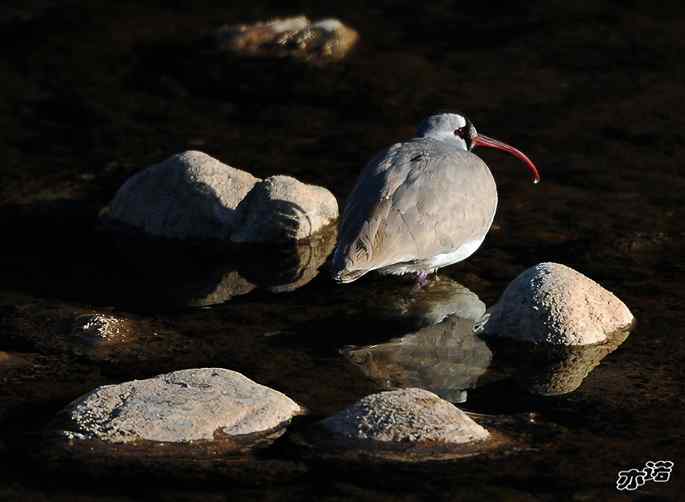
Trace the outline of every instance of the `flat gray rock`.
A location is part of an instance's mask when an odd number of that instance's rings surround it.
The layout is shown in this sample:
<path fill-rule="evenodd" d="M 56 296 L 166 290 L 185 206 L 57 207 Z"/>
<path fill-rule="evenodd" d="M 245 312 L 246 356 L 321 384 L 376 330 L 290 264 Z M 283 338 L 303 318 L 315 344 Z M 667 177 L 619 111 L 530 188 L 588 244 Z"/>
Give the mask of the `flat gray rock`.
<path fill-rule="evenodd" d="M 271 243 L 297 241 L 308 238 L 337 220 L 338 214 L 338 205 L 335 196 L 325 188 L 303 183 L 292 177 L 277 174 L 259 182 L 255 186 L 238 207 L 239 218 L 238 229 L 231 235 L 231 240 L 238 243 Z"/>
<path fill-rule="evenodd" d="M 186 151 L 141 171 L 130 178 L 122 185 L 103 214 L 105 219 L 136 228 L 151 236 L 178 239 L 228 239 L 235 226 L 237 206 L 259 180 L 247 172 L 231 167 L 204 153 L 197 151 Z"/>
<path fill-rule="evenodd" d="M 429 443 L 447 445 L 463 444 L 488 439 L 489 433 L 458 408 L 428 391 L 416 388 L 410 388 L 373 394 L 363 398 L 350 407 L 321 422 L 324 429 L 336 436 L 352 441 L 369 440 L 384 443 Z"/>
<path fill-rule="evenodd" d="M 132 443 L 140 440 L 173 443 L 188 443 L 196 441 L 212 441 L 221 436 L 232 437 L 271 431 L 286 424 L 293 416 L 303 413 L 303 409 L 284 394 L 259 384 L 237 372 L 218 368 L 203 368 L 177 371 L 147 379 L 100 387 L 69 404 L 60 414 L 63 429 L 62 434 L 71 439 L 96 439 L 111 443 Z"/>
<path fill-rule="evenodd" d="M 624 303 L 611 293 L 584 275 L 564 265 L 553 263 L 541 263 L 525 271 L 510 283 L 497 303 L 488 310 L 487 317 L 480 328 L 488 335 L 506 337 L 531 342 L 558 345 L 582 345 L 604 342 L 609 334 L 620 329 L 624 329 L 633 323 L 634 317 Z"/>

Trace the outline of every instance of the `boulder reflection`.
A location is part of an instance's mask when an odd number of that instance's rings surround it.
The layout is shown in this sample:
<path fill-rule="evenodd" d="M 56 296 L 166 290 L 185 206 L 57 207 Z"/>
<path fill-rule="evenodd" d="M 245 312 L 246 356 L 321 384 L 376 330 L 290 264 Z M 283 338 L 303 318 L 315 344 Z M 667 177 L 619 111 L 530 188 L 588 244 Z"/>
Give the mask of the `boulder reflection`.
<path fill-rule="evenodd" d="M 201 307 L 221 304 L 259 288 L 276 293 L 293 291 L 306 285 L 316 277 L 335 245 L 336 229 L 332 226 L 311 239 L 279 247 L 271 246 L 233 246 L 221 251 L 192 248 L 188 249 L 174 248 L 170 243 L 144 243 L 144 249 L 139 242 L 128 250 L 125 243 L 119 243 L 132 267 L 120 279 L 118 287 L 122 289 L 129 301 L 141 306 L 168 307 Z"/>
<path fill-rule="evenodd" d="M 530 393 L 545 396 L 563 395 L 575 391 L 602 360 L 621 345 L 629 335 L 629 330 L 621 330 L 608 335 L 608 341 L 596 344 L 579 346 L 545 346 L 522 342 L 498 340 L 489 344 L 496 355 L 496 366 L 502 366 L 501 370 L 511 374 L 518 385 Z"/>
<path fill-rule="evenodd" d="M 347 359 L 383 389 L 417 387 L 429 390 L 446 399 L 456 403 L 467 401 L 467 391 L 500 380 L 510 380 L 527 393 L 546 396 L 561 395 L 575 391 L 595 367 L 627 338 L 628 331 L 615 332 L 605 343 L 572 347 L 538 345 L 510 340 L 490 340 L 474 331 L 474 326 L 485 311 L 485 306 L 473 292 L 453 281 L 443 279 L 432 285 L 434 289 L 405 296 L 388 294 L 378 309 L 386 317 L 399 319 L 404 316 L 424 326 L 416 331 L 380 344 L 346 347 L 342 352 Z M 438 323 L 426 326 L 433 320 L 442 318 Z"/>

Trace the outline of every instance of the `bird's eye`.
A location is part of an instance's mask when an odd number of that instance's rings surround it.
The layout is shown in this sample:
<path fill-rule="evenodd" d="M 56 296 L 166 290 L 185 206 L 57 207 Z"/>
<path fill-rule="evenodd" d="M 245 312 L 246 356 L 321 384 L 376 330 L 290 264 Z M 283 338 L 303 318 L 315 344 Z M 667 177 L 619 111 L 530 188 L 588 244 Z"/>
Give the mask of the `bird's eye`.
<path fill-rule="evenodd" d="M 464 127 L 454 130 L 454 135 L 464 139 L 467 131 L 467 127 L 465 125 Z"/>

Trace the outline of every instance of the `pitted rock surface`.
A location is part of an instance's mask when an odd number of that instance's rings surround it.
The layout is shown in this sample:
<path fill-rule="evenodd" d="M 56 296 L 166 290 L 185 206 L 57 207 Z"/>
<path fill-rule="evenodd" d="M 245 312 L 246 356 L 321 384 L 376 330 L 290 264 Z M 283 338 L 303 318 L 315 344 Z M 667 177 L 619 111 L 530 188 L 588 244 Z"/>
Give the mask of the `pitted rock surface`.
<path fill-rule="evenodd" d="M 59 415 L 66 420 L 63 434 L 74 439 L 97 439 L 113 443 L 128 443 L 140 440 L 177 443 L 184 443 L 201 440 L 212 441 L 219 435 L 237 436 L 269 431 L 285 424 L 294 416 L 303 413 L 303 409 L 284 394 L 257 383 L 237 372 L 219 368 L 203 368 L 182 370 L 147 379 L 100 387 L 72 402 Z"/>
<path fill-rule="evenodd" d="M 196 151 L 186 151 L 141 171 L 130 178 L 122 185 L 103 214 L 106 219 L 133 227 L 151 236 L 178 239 L 228 239 L 235 226 L 237 206 L 259 180 L 249 173 L 229 166 L 202 152 Z"/>
<path fill-rule="evenodd" d="M 416 388 L 383 392 L 366 396 L 348 408 L 322 422 L 324 428 L 335 435 L 351 440 L 370 440 L 387 443 L 403 443 L 434 442 L 440 444 L 460 444 L 483 440 L 489 438 L 489 433 L 458 408 L 428 391 Z"/>
<path fill-rule="evenodd" d="M 620 329 L 624 329 L 633 323 L 634 317 L 625 304 L 614 295 L 589 278 L 567 266 L 555 263 L 541 263 L 525 271 L 510 283 L 497 303 L 488 310 L 487 317 L 481 328 L 486 335 L 507 337 L 532 342 L 559 345 L 581 345 L 604 342 L 609 334 Z"/>
<path fill-rule="evenodd" d="M 305 184 L 292 177 L 277 174 L 257 183 L 238 208 L 240 220 L 237 231 L 230 237 L 234 242 L 247 243 L 291 242 L 309 238 L 337 219 L 338 215 L 338 205 L 335 196 L 323 187 Z"/>

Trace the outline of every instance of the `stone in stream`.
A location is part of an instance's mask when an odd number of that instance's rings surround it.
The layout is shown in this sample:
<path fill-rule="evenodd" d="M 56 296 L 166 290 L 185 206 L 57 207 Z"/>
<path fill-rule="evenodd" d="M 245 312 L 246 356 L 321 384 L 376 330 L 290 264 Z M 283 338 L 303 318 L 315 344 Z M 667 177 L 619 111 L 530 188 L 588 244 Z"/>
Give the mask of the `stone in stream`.
<path fill-rule="evenodd" d="M 136 329 L 134 323 L 128 319 L 99 313 L 92 314 L 83 314 L 78 316 L 74 319 L 71 331 L 71 337 L 87 345 L 97 346 L 102 345 L 108 345 L 131 342 L 135 335 Z"/>
<path fill-rule="evenodd" d="M 629 327 L 635 320 L 628 308 L 614 295 L 584 275 L 564 265 L 553 263 L 541 263 L 525 271 L 510 283 L 497 303 L 489 309 L 478 329 L 490 336 L 506 337 L 518 340 L 555 345 L 582 345 L 604 342 L 610 333 Z"/>
<path fill-rule="evenodd" d="M 231 236 L 232 241 L 238 243 L 272 243 L 298 241 L 309 238 L 336 221 L 338 214 L 338 205 L 335 196 L 323 187 L 305 184 L 289 176 L 277 175 L 258 182 L 237 208 L 239 219 L 236 230 Z"/>
<path fill-rule="evenodd" d="M 450 403 L 428 391 L 416 388 L 382 392 L 366 396 L 348 408 L 321 422 L 322 427 L 335 437 L 354 443 L 359 442 L 370 442 L 377 446 L 381 444 L 405 444 L 461 445 L 488 439 L 489 433 L 463 412 Z"/>
<path fill-rule="evenodd" d="M 236 225 L 236 207 L 259 180 L 247 172 L 231 167 L 204 153 L 197 151 L 186 151 L 141 171 L 129 178 L 119 189 L 108 207 L 101 213 L 101 219 L 106 223 L 123 225 L 141 231 L 150 236 L 176 239 L 227 240 Z"/>
<path fill-rule="evenodd" d="M 318 63 L 343 59 L 357 43 L 359 36 L 357 32 L 336 19 L 323 19 L 312 23 L 305 15 L 286 18 L 278 18 L 267 21 L 250 24 L 232 25 L 223 26 L 214 34 L 218 49 L 231 51 L 241 55 L 278 57 L 290 55 L 298 59 Z"/>
<path fill-rule="evenodd" d="M 97 440 L 110 444 L 134 444 L 141 441 L 190 445 L 197 442 L 214 443 L 218 447 L 227 440 L 239 441 L 257 434 L 269 434 L 272 438 L 284 431 L 284 427 L 295 416 L 303 413 L 303 408 L 282 393 L 254 382 L 240 373 L 220 368 L 203 368 L 182 370 L 147 379 L 100 387 L 75 400 L 58 414 L 57 423 L 62 436 L 71 441 Z"/>

